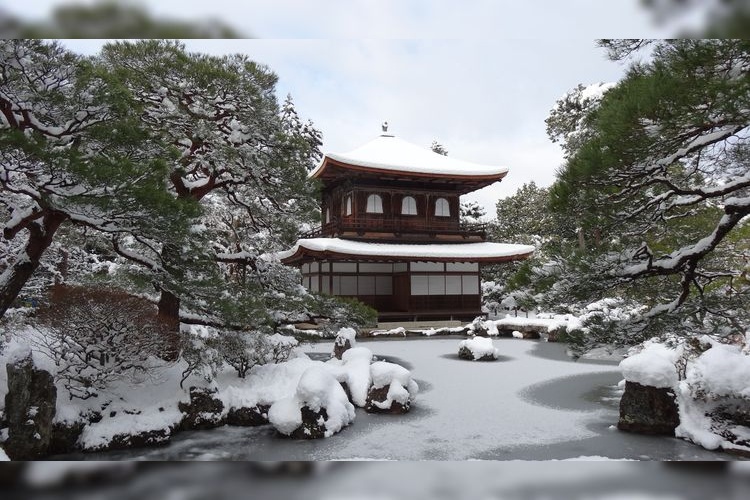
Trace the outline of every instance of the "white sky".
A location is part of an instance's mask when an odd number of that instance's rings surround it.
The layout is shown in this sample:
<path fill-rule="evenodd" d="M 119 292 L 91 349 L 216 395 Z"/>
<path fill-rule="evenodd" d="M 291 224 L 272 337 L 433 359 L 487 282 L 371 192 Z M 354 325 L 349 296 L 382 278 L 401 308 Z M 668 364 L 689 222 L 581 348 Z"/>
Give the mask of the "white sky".
<path fill-rule="evenodd" d="M 324 151 L 345 152 L 356 148 L 380 133 L 380 122 L 389 121 L 389 131 L 408 141 L 428 147 L 434 139 L 444 145 L 451 156 L 473 162 L 509 166 L 507 179 L 464 198 L 479 201 L 493 217 L 496 199 L 511 195 L 521 184 L 533 180 L 541 185 L 550 185 L 562 160 L 561 150 L 547 139 L 544 121 L 555 101 L 576 85 L 612 81 L 622 78 L 624 66 L 607 60 L 604 51 L 594 46 L 596 37 L 660 36 L 636 0 L 534 0 L 514 1 L 469 0 L 450 2 L 419 0 L 277 0 L 273 2 L 225 0 L 206 2 L 161 0 L 150 5 L 151 13 L 188 19 L 220 17 L 238 29 L 269 39 L 186 41 L 188 49 L 217 54 L 240 52 L 268 65 L 279 75 L 279 97 L 291 93 L 301 116 L 311 119 L 324 134 Z M 0 5 L 14 14 L 36 19 L 47 13 L 54 0 L 37 0 L 20 5 L 0 0 Z M 105 41 L 71 40 L 64 42 L 74 51 L 95 53 Z"/>

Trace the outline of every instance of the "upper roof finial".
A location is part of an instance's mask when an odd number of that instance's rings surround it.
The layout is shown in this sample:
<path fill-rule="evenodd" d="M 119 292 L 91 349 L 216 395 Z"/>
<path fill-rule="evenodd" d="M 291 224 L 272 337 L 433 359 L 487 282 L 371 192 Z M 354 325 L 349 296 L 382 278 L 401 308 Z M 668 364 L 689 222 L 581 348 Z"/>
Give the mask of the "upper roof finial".
<path fill-rule="evenodd" d="M 389 122 L 385 121 L 381 124 L 382 131 L 385 133 L 388 131 L 388 123 Z"/>

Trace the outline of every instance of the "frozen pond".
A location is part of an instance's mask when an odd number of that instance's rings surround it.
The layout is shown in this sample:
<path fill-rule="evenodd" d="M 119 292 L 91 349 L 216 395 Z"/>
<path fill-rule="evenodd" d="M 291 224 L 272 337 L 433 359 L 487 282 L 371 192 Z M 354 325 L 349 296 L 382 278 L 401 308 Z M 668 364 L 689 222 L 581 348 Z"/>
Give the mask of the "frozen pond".
<path fill-rule="evenodd" d="M 705 460 L 728 459 L 727 455 L 710 452 L 678 439 L 633 435 L 616 430 L 619 399 L 616 384 L 622 378 L 614 363 L 573 362 L 564 353 L 564 345 L 504 338 L 492 340 L 502 355 L 496 362 L 473 362 L 461 360 L 456 356 L 459 338 L 442 338 L 409 340 L 381 340 L 361 342 L 377 356 L 397 362 L 409 368 L 420 385 L 420 394 L 410 413 L 401 416 L 368 414 L 359 409 L 352 425 L 328 440 L 298 441 L 277 437 L 271 426 L 253 428 L 227 427 L 211 430 L 180 433 L 166 447 L 99 453 L 68 455 L 65 459 L 227 460 L 541 460 L 583 457 L 605 457 L 614 459 L 669 460 Z M 332 351 L 332 343 L 313 344 L 308 350 L 312 356 L 322 356 Z"/>

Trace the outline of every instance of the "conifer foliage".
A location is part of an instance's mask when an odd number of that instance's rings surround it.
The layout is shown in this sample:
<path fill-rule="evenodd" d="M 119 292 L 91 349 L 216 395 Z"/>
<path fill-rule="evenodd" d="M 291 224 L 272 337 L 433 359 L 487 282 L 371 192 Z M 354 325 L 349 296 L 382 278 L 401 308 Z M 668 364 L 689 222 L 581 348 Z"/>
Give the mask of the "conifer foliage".
<path fill-rule="evenodd" d="M 4 246 L 15 255 L 5 260 L 0 276 L 0 316 L 10 306 L 26 282 L 38 267 L 43 254 L 52 243 L 62 225 L 70 225 L 114 235 L 149 233 L 156 238 L 181 224 L 184 211 L 162 190 L 166 164 L 155 153 L 154 143 L 138 122 L 139 109 L 118 81 L 91 60 L 73 54 L 58 45 L 35 40 L 0 40 L 0 205 L 4 208 L 3 229 Z"/>
<path fill-rule="evenodd" d="M 625 79 L 604 93 L 595 105 L 567 111 L 567 121 L 553 117 L 548 121 L 550 136 L 563 142 L 567 160 L 551 190 L 552 208 L 575 217 L 586 234 L 595 236 L 595 249 L 589 249 L 588 274 L 600 277 L 593 293 L 620 290 L 636 295 L 651 307 L 644 317 L 654 321 L 662 331 L 677 321 L 687 331 L 727 334 L 740 330 L 748 312 L 748 219 L 750 208 L 750 42 L 739 40 L 674 40 L 651 43 L 651 61 L 631 64 Z M 614 58 L 627 57 L 646 43 L 607 41 L 603 44 Z"/>

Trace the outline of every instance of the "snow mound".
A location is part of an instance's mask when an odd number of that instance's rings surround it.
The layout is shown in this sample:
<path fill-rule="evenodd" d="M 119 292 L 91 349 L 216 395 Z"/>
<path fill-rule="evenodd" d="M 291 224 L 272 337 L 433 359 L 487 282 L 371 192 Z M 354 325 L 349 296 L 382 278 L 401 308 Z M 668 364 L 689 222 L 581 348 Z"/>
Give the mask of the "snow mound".
<path fill-rule="evenodd" d="M 523 339 L 523 333 L 517 330 L 514 330 L 512 333 L 512 337 L 520 339 Z"/>
<path fill-rule="evenodd" d="M 373 404 L 381 408 L 390 408 L 392 403 L 398 403 L 406 407 L 416 396 L 419 388 L 417 383 L 412 379 L 411 372 L 405 368 L 396 364 L 383 361 L 379 361 L 372 364 L 370 367 L 373 389 L 389 388 L 385 401 L 373 401 Z"/>
<path fill-rule="evenodd" d="M 325 366 L 312 366 L 305 371 L 300 378 L 294 396 L 276 401 L 271 407 L 268 413 L 269 422 L 281 433 L 287 435 L 292 435 L 306 423 L 303 419 L 303 408 L 305 407 L 316 414 L 320 414 L 319 418 L 309 424 L 320 426 L 324 437 L 329 437 L 351 423 L 355 417 L 354 407 L 349 401 L 341 385 L 331 372 Z M 309 429 L 305 428 L 304 433 L 309 434 Z M 325 417 L 321 414 L 325 410 Z"/>
<path fill-rule="evenodd" d="M 356 343 L 355 336 L 356 338 L 356 333 L 355 329 L 348 327 L 343 327 L 337 332 L 336 336 L 335 343 L 340 345 L 344 345 L 346 341 L 349 341 L 350 346 L 354 347 Z"/>
<path fill-rule="evenodd" d="M 472 338 L 461 341 L 459 345 L 459 350 L 465 349 L 469 351 L 473 357 L 474 360 L 485 359 L 498 359 L 499 351 L 494 345 L 490 338 L 477 336 Z"/>
<path fill-rule="evenodd" d="M 373 357 L 372 353 L 369 349 L 362 347 L 354 347 L 344 352 L 342 356 L 342 360 L 334 359 L 329 360 L 326 364 L 329 369 L 340 383 L 346 383 L 350 393 L 352 402 L 359 407 L 364 407 L 366 403 L 367 393 L 371 384 L 370 365 Z"/>
<path fill-rule="evenodd" d="M 677 350 L 655 342 L 646 342 L 642 351 L 623 360 L 619 365 L 624 377 L 628 381 L 658 388 L 676 388 L 678 381 L 678 374 L 675 364 L 680 354 Z"/>
<path fill-rule="evenodd" d="M 706 393 L 721 396 L 731 397 L 750 398 L 750 356 L 742 352 L 740 346 L 714 343 L 714 345 L 689 364 L 686 373 L 686 380 L 688 384 Z"/>

